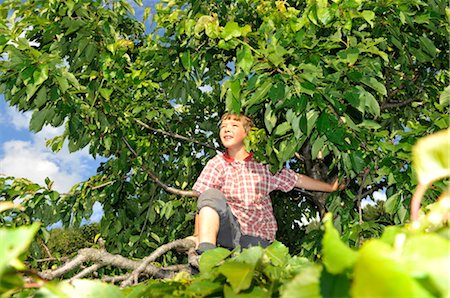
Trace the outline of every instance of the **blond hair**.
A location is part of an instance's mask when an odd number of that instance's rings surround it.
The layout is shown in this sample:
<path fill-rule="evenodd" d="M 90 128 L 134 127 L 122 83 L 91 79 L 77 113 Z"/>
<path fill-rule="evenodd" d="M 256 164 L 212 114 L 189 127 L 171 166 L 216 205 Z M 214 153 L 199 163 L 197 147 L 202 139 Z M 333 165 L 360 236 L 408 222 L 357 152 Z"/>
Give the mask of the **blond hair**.
<path fill-rule="evenodd" d="M 247 134 L 251 129 L 253 126 L 254 128 L 254 123 L 252 119 L 249 117 L 244 115 L 240 115 L 228 113 L 225 113 L 221 118 L 220 123 L 221 123 L 225 120 L 233 120 L 241 122 Z"/>

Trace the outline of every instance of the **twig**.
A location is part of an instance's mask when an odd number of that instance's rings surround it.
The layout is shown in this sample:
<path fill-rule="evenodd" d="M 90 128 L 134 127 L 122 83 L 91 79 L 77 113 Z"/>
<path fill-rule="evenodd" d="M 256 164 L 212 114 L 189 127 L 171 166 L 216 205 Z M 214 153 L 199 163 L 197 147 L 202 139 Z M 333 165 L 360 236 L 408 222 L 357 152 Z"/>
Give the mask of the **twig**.
<path fill-rule="evenodd" d="M 91 187 L 91 190 L 94 190 L 105 187 L 106 186 L 113 184 L 115 181 L 114 179 L 113 181 L 109 181 L 99 185 Z"/>
<path fill-rule="evenodd" d="M 147 129 L 160 134 L 172 137 L 178 139 L 193 143 L 215 150 L 217 149 L 216 147 L 210 144 L 197 141 L 197 140 L 180 135 L 176 133 L 169 132 L 151 127 L 145 123 L 138 119 L 135 119 L 136 122 Z"/>
<path fill-rule="evenodd" d="M 358 193 L 356 197 L 358 209 L 359 217 L 359 224 L 361 224 L 363 223 L 362 214 L 361 199 L 362 201 L 362 192 L 364 187 L 365 181 L 367 177 L 370 172 L 370 168 L 366 168 L 363 173 L 363 175 L 360 187 L 358 191 Z"/>

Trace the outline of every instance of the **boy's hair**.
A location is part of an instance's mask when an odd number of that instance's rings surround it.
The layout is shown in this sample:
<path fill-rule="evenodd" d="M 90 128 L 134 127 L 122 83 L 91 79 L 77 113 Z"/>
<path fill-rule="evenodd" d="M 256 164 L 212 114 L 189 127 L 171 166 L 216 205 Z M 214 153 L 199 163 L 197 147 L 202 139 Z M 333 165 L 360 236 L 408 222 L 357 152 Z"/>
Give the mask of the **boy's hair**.
<path fill-rule="evenodd" d="M 246 133 L 249 133 L 252 127 L 254 127 L 254 123 L 252 119 L 249 117 L 244 115 L 240 115 L 228 113 L 225 113 L 221 118 L 220 123 L 221 123 L 225 120 L 233 120 L 238 121 L 242 123 Z"/>

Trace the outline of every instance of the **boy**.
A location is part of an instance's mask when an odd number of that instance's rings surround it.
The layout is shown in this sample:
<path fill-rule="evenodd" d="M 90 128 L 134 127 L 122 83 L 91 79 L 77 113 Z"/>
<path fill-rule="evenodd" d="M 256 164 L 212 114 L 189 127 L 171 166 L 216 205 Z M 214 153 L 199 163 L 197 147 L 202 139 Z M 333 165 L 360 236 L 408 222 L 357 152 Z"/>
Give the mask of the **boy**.
<path fill-rule="evenodd" d="M 201 173 L 193 187 L 199 196 L 198 200 L 194 234 L 191 238 L 196 242 L 198 254 L 200 254 L 207 250 L 215 248 L 217 244 L 231 249 L 239 245 L 243 248 L 258 245 L 266 247 L 274 240 L 277 227 L 269 194 L 273 190 L 289 191 L 296 187 L 314 191 L 333 192 L 339 188 L 337 179 L 332 185 L 297 173 L 289 169 L 285 169 L 273 175 L 266 166 L 254 160 L 251 153 L 245 150 L 244 140 L 253 125 L 252 119 L 242 115 L 234 115 L 226 113 L 222 116 L 220 126 L 220 139 L 226 150 L 224 154 L 217 155 L 210 160 Z"/>

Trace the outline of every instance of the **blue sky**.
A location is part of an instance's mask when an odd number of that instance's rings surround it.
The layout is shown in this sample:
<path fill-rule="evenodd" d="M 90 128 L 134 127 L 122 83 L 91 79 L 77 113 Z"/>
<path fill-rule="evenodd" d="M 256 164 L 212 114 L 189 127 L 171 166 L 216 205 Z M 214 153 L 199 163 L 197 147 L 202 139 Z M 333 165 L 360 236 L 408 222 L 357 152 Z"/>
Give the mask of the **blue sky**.
<path fill-rule="evenodd" d="M 28 127 L 31 113 L 24 113 L 18 112 L 16 108 L 9 106 L 6 102 L 3 95 L 0 93 L 0 174 L 8 176 L 22 177 L 27 178 L 39 184 L 43 184 L 46 177 L 54 181 L 54 189 L 63 192 L 67 192 L 75 184 L 85 180 L 94 174 L 100 161 L 92 158 L 88 153 L 88 148 L 69 154 L 66 145 L 59 153 L 54 153 L 44 145 L 47 140 L 63 133 L 63 127 L 55 128 L 46 125 L 37 135 L 29 131 Z M 139 7 L 133 0 L 128 2 L 134 7 L 136 13 L 135 16 L 138 20 L 142 20 L 145 6 L 152 7 L 152 13 L 155 4 L 159 2 L 155 0 L 143 0 L 143 7 Z M 150 26 L 151 22 L 147 19 L 146 28 Z"/>
<path fill-rule="evenodd" d="M 84 181 L 96 173 L 96 170 L 102 158 L 95 160 L 88 152 L 88 147 L 82 150 L 74 153 L 68 153 L 67 144 L 57 153 L 52 152 L 45 144 L 47 140 L 62 134 L 63 127 L 56 128 L 48 126 L 45 126 L 42 131 L 36 134 L 29 131 L 29 121 L 31 117 L 31 112 L 24 113 L 18 112 L 16 108 L 12 107 L 5 101 L 4 96 L 0 93 L 0 175 L 26 178 L 43 186 L 46 176 L 54 181 L 53 188 L 58 191 L 63 193 L 69 191 L 71 187 L 77 183 Z M 138 7 L 133 1 L 129 1 L 136 11 L 135 17 L 142 22 L 144 7 L 148 6 L 152 7 L 152 13 L 155 3 L 160 2 L 155 0 L 143 0 L 143 7 Z M 94 214 L 91 220 L 96 221 L 101 215 L 101 206 L 98 204 L 94 206 Z M 150 27 L 151 21 L 147 19 L 146 27 Z"/>

